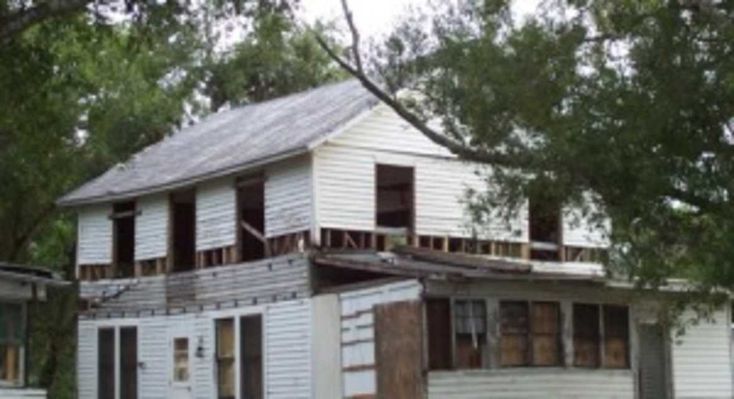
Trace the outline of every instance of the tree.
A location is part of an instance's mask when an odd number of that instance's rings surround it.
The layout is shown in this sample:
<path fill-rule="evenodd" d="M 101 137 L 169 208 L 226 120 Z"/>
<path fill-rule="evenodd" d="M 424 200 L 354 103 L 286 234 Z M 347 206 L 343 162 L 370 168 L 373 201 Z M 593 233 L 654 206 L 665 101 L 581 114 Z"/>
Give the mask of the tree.
<path fill-rule="evenodd" d="M 501 189 L 478 197 L 478 209 L 502 206 L 510 209 L 534 190 L 545 191 L 567 203 L 580 204 L 584 192 L 593 195 L 598 206 L 594 219 L 610 216 L 613 226 L 613 263 L 632 277 L 656 286 L 671 277 L 686 277 L 705 291 L 713 287 L 734 287 L 734 212 L 731 201 L 734 185 L 734 3 L 729 1 L 663 0 L 632 1 L 592 0 L 560 0 L 543 2 L 542 12 L 521 22 L 514 20 L 507 0 L 476 1 L 466 0 L 430 14 L 417 15 L 395 30 L 383 45 L 374 47 L 368 55 L 359 51 L 359 37 L 345 3 L 345 13 L 354 36 L 350 54 L 343 55 L 322 41 L 321 46 L 346 70 L 426 136 L 465 159 L 494 165 L 489 181 Z M 431 117 L 441 121 L 440 132 L 427 123 Z M 403 88 L 414 95 L 397 97 L 396 88 Z"/>

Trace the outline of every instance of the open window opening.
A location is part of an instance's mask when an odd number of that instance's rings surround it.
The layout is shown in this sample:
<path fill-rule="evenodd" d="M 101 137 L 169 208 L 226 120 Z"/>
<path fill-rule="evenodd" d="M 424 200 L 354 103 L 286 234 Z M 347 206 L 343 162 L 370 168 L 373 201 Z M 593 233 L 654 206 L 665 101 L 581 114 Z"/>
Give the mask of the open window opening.
<path fill-rule="evenodd" d="M 194 269 L 196 262 L 196 216 L 195 193 L 194 189 L 171 194 L 170 200 L 171 218 L 171 247 L 169 252 L 172 256 L 172 271 L 177 272 L 186 271 Z"/>
<path fill-rule="evenodd" d="M 133 277 L 135 260 L 134 256 L 135 242 L 135 202 L 131 201 L 113 204 L 113 213 L 111 217 L 113 220 L 113 234 L 114 238 L 113 253 L 113 264 L 118 277 Z"/>
<path fill-rule="evenodd" d="M 529 202 L 529 229 L 531 245 L 531 259 L 556 261 L 560 260 L 561 246 L 561 207 L 560 203 L 549 195 L 539 194 L 530 197 Z"/>
<path fill-rule="evenodd" d="M 103 399 L 138 399 L 138 360 L 137 337 L 137 327 L 131 326 L 117 328 L 113 327 L 103 327 L 98 330 L 98 357 L 97 361 L 98 371 L 98 398 Z M 116 334 L 119 334 L 119 344 L 117 343 Z"/>
<path fill-rule="evenodd" d="M 453 307 L 454 315 L 454 327 L 456 351 L 455 355 L 457 368 L 462 369 L 478 369 L 486 366 L 488 361 L 487 336 L 487 314 L 485 301 L 481 300 L 456 300 Z"/>
<path fill-rule="evenodd" d="M 376 223 L 378 228 L 389 229 L 396 229 L 395 233 L 407 234 L 413 229 L 414 209 L 414 169 L 410 167 L 403 167 L 387 165 L 376 165 Z"/>
<path fill-rule="evenodd" d="M 629 318 L 628 307 L 617 305 L 573 304 L 574 355 L 574 365 L 578 367 L 596 368 L 600 367 L 609 368 L 629 368 Z"/>
<path fill-rule="evenodd" d="M 262 177 L 254 177 L 245 179 L 239 179 L 237 183 L 238 225 L 238 252 L 241 261 L 251 261 L 261 259 L 269 255 L 267 238 L 265 236 L 265 216 L 264 181 Z"/>

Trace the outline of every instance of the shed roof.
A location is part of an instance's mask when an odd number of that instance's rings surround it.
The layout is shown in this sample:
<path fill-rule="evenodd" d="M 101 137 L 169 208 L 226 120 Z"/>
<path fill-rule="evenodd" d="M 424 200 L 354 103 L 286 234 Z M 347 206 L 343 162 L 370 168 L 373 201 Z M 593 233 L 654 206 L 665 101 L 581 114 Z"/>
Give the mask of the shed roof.
<path fill-rule="evenodd" d="M 22 265 L 0 262 L 0 279 L 18 281 L 30 283 L 38 283 L 48 285 L 60 286 L 70 284 L 63 280 L 59 274 L 43 267 Z"/>
<path fill-rule="evenodd" d="M 268 101 L 239 107 L 211 115 L 195 125 L 188 127 L 145 149 L 133 156 L 128 162 L 116 166 L 59 199 L 59 205 L 70 206 L 124 199 L 159 191 L 174 189 L 217 177 L 229 175 L 246 169 L 307 152 L 310 146 L 377 104 L 378 100 L 366 90 L 355 80 L 349 80 Z"/>

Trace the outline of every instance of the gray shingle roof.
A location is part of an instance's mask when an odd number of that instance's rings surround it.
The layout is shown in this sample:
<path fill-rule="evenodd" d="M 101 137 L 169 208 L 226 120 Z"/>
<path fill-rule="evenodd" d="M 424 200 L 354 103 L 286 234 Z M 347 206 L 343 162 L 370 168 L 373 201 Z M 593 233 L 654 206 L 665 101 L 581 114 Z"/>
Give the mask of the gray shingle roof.
<path fill-rule="evenodd" d="M 261 103 L 244 106 L 215 114 L 141 151 L 124 164 L 116 166 L 59 199 L 59 205 L 68 206 L 122 199 L 159 191 L 173 189 L 216 177 L 230 174 L 279 159 L 307 152 L 309 145 L 339 128 L 377 103 L 377 99 L 368 92 L 355 80 L 348 80 Z"/>

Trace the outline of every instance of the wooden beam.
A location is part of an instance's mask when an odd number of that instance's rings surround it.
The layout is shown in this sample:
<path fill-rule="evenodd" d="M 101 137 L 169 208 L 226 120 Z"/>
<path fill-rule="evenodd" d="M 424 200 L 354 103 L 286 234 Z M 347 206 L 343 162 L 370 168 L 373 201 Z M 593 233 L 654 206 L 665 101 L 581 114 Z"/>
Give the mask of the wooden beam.
<path fill-rule="evenodd" d="M 265 253 L 266 257 L 270 257 L 271 253 L 270 245 L 267 238 L 257 229 L 245 221 L 241 220 L 241 225 L 245 231 L 249 233 L 257 239 L 262 242 L 265 247 Z"/>

